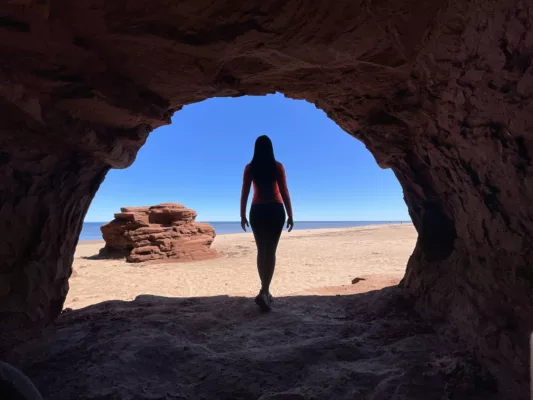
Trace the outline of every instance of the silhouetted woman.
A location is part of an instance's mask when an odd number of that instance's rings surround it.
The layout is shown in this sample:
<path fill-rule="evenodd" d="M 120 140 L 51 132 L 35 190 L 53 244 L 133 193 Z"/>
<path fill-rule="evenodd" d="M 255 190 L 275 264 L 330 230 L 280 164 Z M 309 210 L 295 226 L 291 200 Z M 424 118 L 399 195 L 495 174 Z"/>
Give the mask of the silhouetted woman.
<path fill-rule="evenodd" d="M 261 289 L 255 300 L 263 311 L 270 311 L 272 298 L 269 291 L 276 261 L 276 251 L 285 220 L 284 203 L 288 215 L 287 226 L 289 233 L 294 226 L 291 202 L 286 182 L 286 177 L 283 165 L 275 160 L 272 142 L 268 136 L 264 135 L 257 138 L 252 161 L 245 167 L 241 195 L 240 211 L 242 228 L 246 231 L 246 226 L 250 226 L 246 217 L 246 208 L 251 185 L 253 181 L 254 192 L 250 214 L 250 221 L 257 248 L 257 266 L 261 283 Z"/>

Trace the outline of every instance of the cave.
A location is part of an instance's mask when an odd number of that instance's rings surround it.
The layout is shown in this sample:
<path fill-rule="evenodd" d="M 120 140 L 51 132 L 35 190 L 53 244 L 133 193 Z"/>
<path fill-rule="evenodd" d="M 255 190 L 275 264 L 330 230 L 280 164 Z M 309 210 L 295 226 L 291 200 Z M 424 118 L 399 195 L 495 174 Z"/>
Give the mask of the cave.
<path fill-rule="evenodd" d="M 67 293 L 73 254 L 87 208 L 109 169 L 129 167 L 152 130 L 167 123 L 182 106 L 213 97 L 259 95 L 280 92 L 290 98 L 307 100 L 322 110 L 346 132 L 364 143 L 381 167 L 392 169 L 403 188 L 405 200 L 419 237 L 400 287 L 415 298 L 416 311 L 445 331 L 456 332 L 496 376 L 502 391 L 515 398 L 525 397 L 528 365 L 528 336 L 533 328 L 533 203 L 533 117 L 533 4 L 522 0 L 478 3 L 465 0 L 449 3 L 414 1 L 388 2 L 317 1 L 306 3 L 271 0 L 257 3 L 187 1 L 174 3 L 158 0 L 83 1 L 49 0 L 13 0 L 0 4 L 0 79 L 0 177 L 0 338 L 4 349 L 37 333 L 60 314 Z"/>

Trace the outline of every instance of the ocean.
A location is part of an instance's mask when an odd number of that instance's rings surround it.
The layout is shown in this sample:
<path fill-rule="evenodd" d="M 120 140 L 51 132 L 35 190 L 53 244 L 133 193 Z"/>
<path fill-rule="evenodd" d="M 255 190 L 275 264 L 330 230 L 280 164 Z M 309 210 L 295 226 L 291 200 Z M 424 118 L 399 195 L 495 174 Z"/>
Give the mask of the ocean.
<path fill-rule="evenodd" d="M 307 230 L 314 229 L 337 228 L 344 228 L 364 226 L 389 224 L 404 223 L 412 223 L 409 221 L 295 221 L 294 230 Z M 79 241 L 95 240 L 102 240 L 100 228 L 105 222 L 85 222 L 83 225 Z M 225 234 L 242 233 L 240 222 L 236 221 L 237 222 L 209 222 L 214 228 L 217 234 Z M 252 231 L 248 228 L 247 227 L 248 232 Z"/>

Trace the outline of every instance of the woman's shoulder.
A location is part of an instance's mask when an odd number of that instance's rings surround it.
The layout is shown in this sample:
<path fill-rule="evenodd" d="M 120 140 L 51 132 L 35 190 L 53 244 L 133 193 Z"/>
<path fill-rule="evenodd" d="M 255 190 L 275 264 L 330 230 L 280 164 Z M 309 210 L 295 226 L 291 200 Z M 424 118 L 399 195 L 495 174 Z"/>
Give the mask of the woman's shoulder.
<path fill-rule="evenodd" d="M 281 171 L 284 170 L 284 167 L 282 163 L 278 161 L 276 161 L 276 168 Z"/>
<path fill-rule="evenodd" d="M 250 180 L 252 179 L 252 175 L 251 164 L 246 164 L 244 169 L 243 178 L 245 181 Z"/>

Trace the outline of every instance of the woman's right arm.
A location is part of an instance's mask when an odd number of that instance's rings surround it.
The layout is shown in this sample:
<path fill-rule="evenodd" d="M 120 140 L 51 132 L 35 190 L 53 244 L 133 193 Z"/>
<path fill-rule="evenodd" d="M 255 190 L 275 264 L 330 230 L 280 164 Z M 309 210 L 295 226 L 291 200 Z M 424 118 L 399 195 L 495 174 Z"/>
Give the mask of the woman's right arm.
<path fill-rule="evenodd" d="M 278 165 L 278 173 L 277 180 L 280 191 L 281 196 L 286 208 L 288 217 L 287 226 L 289 229 L 289 233 L 292 229 L 294 224 L 293 221 L 293 213 L 290 195 L 289 192 L 286 180 L 286 174 L 283 166 L 280 162 Z"/>

